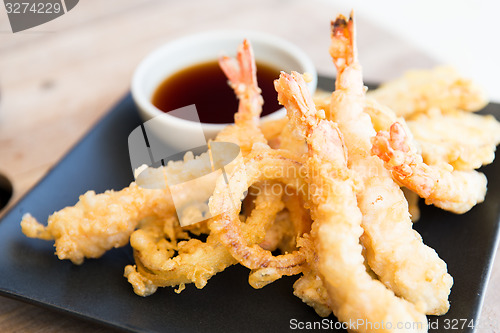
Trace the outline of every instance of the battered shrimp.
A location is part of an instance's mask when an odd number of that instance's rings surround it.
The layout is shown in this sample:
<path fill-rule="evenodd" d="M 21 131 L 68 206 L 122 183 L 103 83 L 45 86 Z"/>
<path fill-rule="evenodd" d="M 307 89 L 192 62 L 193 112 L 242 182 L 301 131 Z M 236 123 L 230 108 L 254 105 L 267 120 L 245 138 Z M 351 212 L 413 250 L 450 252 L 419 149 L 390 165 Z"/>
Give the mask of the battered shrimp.
<path fill-rule="evenodd" d="M 375 101 L 370 99 L 365 107 L 365 111 L 371 116 L 372 123 L 379 133 L 376 138 L 372 140 L 373 145 L 372 152 L 383 159 L 397 181 L 427 200 L 427 204 L 433 204 L 441 208 L 460 214 L 469 210 L 476 204 L 483 201 L 486 190 L 486 178 L 481 174 L 472 170 L 493 161 L 496 146 L 500 141 L 500 124 L 491 116 L 484 116 L 458 111 L 449 111 L 444 114 L 437 109 L 430 110 L 426 113 L 418 115 L 406 123 L 403 118 L 397 118 L 391 110 Z M 412 168 L 403 170 L 405 164 Z M 417 146 L 423 151 L 420 156 Z M 429 167 L 423 166 L 422 159 Z"/>
<path fill-rule="evenodd" d="M 258 245 L 266 250 L 273 251 L 279 249 L 282 253 L 291 252 L 297 248 L 297 238 L 310 231 L 312 221 L 311 220 L 309 210 L 304 208 L 305 204 L 301 196 L 294 194 L 296 195 L 283 195 L 282 199 L 285 205 L 286 209 L 279 213 L 271 227 L 267 230 L 265 238 L 263 242 Z"/>
<path fill-rule="evenodd" d="M 395 113 L 389 108 L 377 102 L 376 100 L 367 98 L 365 103 L 364 112 L 369 115 L 373 126 L 376 131 L 388 130 L 393 123 L 397 121 L 399 122 L 407 129 L 407 124 L 403 117 L 397 117 Z M 418 221 L 420 217 L 420 211 L 418 206 L 419 196 L 413 192 L 405 188 L 402 188 L 409 207 L 409 214 L 410 212 L 412 222 Z M 324 91 L 316 91 L 313 99 L 318 108 L 329 109 L 331 100 L 331 92 L 328 93 Z M 410 140 L 411 146 L 417 149 L 416 147 L 420 147 L 420 143 L 415 140 Z M 408 130 L 409 137 L 413 133 Z"/>
<path fill-rule="evenodd" d="M 362 223 L 364 233 L 361 239 L 366 251 L 367 261 L 380 280 L 396 294 L 414 303 L 418 309 L 428 314 L 445 314 L 449 307 L 448 297 L 454 279 L 447 273 L 446 263 L 440 259 L 434 250 L 423 244 L 420 235 L 412 229 L 412 223 L 409 216 L 408 205 L 402 191 L 385 168 L 381 160 L 370 154 L 371 146 L 370 139 L 376 134 L 368 114 L 364 112 L 365 104 L 365 91 L 362 80 L 361 68 L 358 62 L 355 41 L 355 30 L 352 17 L 347 21 L 341 15 L 332 25 L 332 41 L 330 53 L 337 68 L 336 90 L 331 97 L 329 117 L 338 123 L 347 145 L 349 168 L 356 173 L 356 178 L 360 185 L 357 194 L 357 202 L 363 216 Z"/>
<path fill-rule="evenodd" d="M 275 257 L 270 251 L 264 249 L 257 244 L 252 244 L 245 240 L 241 228 L 241 224 L 235 217 L 235 212 L 228 211 L 222 214 L 221 218 L 217 218 L 210 226 L 212 234 L 218 234 L 221 241 L 239 263 L 253 270 L 249 280 L 250 284 L 256 288 L 260 288 L 284 275 L 293 275 L 302 271 L 302 265 L 305 261 L 303 251 L 298 250 Z M 284 155 L 280 158 L 287 161 L 298 161 L 303 144 L 303 140 L 297 140 L 293 135 L 293 129 L 285 127 L 280 136 L 279 147 L 284 146 L 295 152 L 291 154 L 284 151 L 277 153 Z M 255 174 L 262 171 L 252 165 L 261 165 L 259 152 L 253 153 L 255 151 L 262 150 L 262 154 L 268 154 L 268 160 L 276 153 L 266 152 L 270 147 L 266 145 L 254 144 L 252 154 L 252 158 L 247 159 L 246 170 L 248 177 L 246 185 L 247 189 L 255 181 L 262 180 Z M 211 206 L 225 205 L 229 200 L 227 191 L 220 191 L 218 197 L 213 196 L 210 203 Z M 278 171 L 285 178 L 269 173 L 264 176 L 272 176 L 266 179 L 279 179 L 283 181 L 286 177 L 286 171 L 293 171 L 284 168 Z M 248 131 L 239 131 L 242 137 L 246 138 L 254 136 Z M 239 197 L 246 189 L 241 188 L 240 190 L 232 193 L 232 197 Z M 226 71 L 232 67 L 221 65 L 225 70 L 228 77 L 237 77 Z M 235 188 L 243 182 L 234 177 L 228 181 L 235 181 Z M 251 91 L 240 95 L 244 97 L 252 94 L 253 89 Z M 249 79 L 250 75 L 240 75 L 241 78 Z M 236 125 L 238 125 L 238 117 L 235 117 Z M 240 96 L 240 109 L 243 101 Z M 244 120 L 250 117 L 240 117 Z M 276 165 L 280 165 L 279 160 Z"/>
<path fill-rule="evenodd" d="M 330 307 L 330 298 L 327 290 L 319 272 L 319 257 L 309 233 L 299 240 L 300 245 L 311 250 L 307 252 L 307 264 L 304 268 L 303 275 L 293 284 L 294 291 L 294 295 L 301 299 L 305 303 L 313 308 L 319 316 L 326 317 L 332 313 L 332 309 Z"/>
<path fill-rule="evenodd" d="M 316 245 L 319 261 L 317 267 L 326 287 L 329 297 L 329 305 L 339 320 L 344 322 L 361 321 L 372 323 L 405 322 L 420 323 L 420 327 L 410 330 L 414 332 L 426 332 L 426 316 L 417 310 L 413 304 L 397 297 L 379 281 L 372 278 L 366 271 L 359 238 L 363 232 L 361 225 L 362 215 L 357 206 L 355 187 L 351 172 L 347 169 L 347 158 L 341 133 L 336 124 L 325 119 L 324 112 L 317 111 L 302 76 L 294 71 L 291 75 L 282 72 L 279 80 L 274 81 L 280 103 L 284 105 L 291 120 L 306 139 L 309 151 L 307 162 L 312 216 L 314 221 L 312 227 L 312 237 L 317 240 Z M 378 332 L 397 332 L 396 325 L 375 330 Z M 358 327 L 350 331 L 363 332 L 373 332 L 374 330 L 366 327 Z"/>
<path fill-rule="evenodd" d="M 279 147 L 279 137 L 284 127 L 288 124 L 288 119 L 285 117 L 280 119 L 267 121 L 260 124 L 260 128 L 263 134 L 267 141 L 268 145 L 274 149 Z"/>
<path fill-rule="evenodd" d="M 170 252 L 159 254 L 148 249 L 157 247 L 154 243 L 144 248 L 146 241 L 141 232 L 137 231 L 137 236 L 132 234 L 131 243 L 135 251 L 137 266 L 126 266 L 125 274 L 137 294 L 145 296 L 155 291 L 154 286 L 173 286 L 188 283 L 195 283 L 196 287 L 203 288 L 210 277 L 238 262 L 221 243 L 220 236 L 217 232 L 210 233 L 205 243 L 195 239 L 179 243 L 178 255 L 170 259 Z M 255 63 L 253 53 L 249 42 L 245 40 L 239 47 L 236 61 L 228 57 L 222 57 L 219 62 L 239 100 L 239 108 L 235 116 L 235 124 L 227 127 L 217 135 L 215 141 L 237 143 L 240 147 L 244 157 L 252 150 L 253 144 L 258 143 L 264 148 L 268 148 L 266 140 L 259 127 L 259 120 L 263 101 L 257 84 Z M 278 212 L 283 209 L 281 194 L 275 194 L 265 190 L 256 200 L 256 206 L 243 228 L 246 243 L 257 244 L 263 241 L 267 227 L 274 221 Z M 254 234 L 244 231 L 248 229 L 258 230 Z M 237 212 L 232 218 L 239 220 Z M 232 212 L 232 207 L 226 207 Z M 213 220 L 208 223 L 213 224 Z"/>
<path fill-rule="evenodd" d="M 268 144 L 259 126 L 260 115 L 262 111 L 263 100 L 261 94 L 261 89 L 258 87 L 256 75 L 256 66 L 252 49 L 248 40 L 245 39 L 242 44 L 238 47 L 237 60 L 226 56 L 222 57 L 219 61 L 219 65 L 224 72 L 228 79 L 229 84 L 233 89 L 239 101 L 239 107 L 234 119 L 236 124 L 227 127 L 217 135 L 216 141 L 237 143 L 240 146 L 243 156 L 250 152 L 254 143 L 258 142 Z"/>
<path fill-rule="evenodd" d="M 231 202 L 240 207 L 239 199 L 242 195 L 253 183 L 263 181 L 280 181 L 287 191 L 292 190 L 297 191 L 305 188 L 304 176 L 301 171 L 302 163 L 301 158 L 287 151 L 275 150 L 256 145 L 245 163 L 245 167 L 238 170 L 229 177 L 229 187 L 219 180 L 209 204 L 210 208 L 215 207 L 226 207 L 228 208 L 210 224 L 211 234 L 218 235 L 221 242 L 239 263 L 251 269 L 266 269 L 266 276 L 271 277 L 271 270 L 273 278 L 265 280 L 269 283 L 284 275 L 294 275 L 300 273 L 305 262 L 303 251 L 299 250 L 277 256 L 259 246 L 258 243 L 252 244 L 244 238 L 243 225 L 237 217 L 238 210 L 230 209 Z M 256 288 L 263 287 L 260 283 L 250 284 Z M 307 198 L 307 191 L 299 193 Z M 259 280 L 253 272 L 254 281 Z M 281 194 L 286 190 L 280 189 Z"/>
<path fill-rule="evenodd" d="M 484 174 L 474 171 L 456 171 L 437 166 L 430 166 L 424 163 L 421 156 L 412 149 L 408 143 L 408 138 L 400 123 L 396 122 L 390 127 L 390 133 L 383 131 L 379 132 L 372 140 L 373 144 L 372 153 L 381 158 L 396 180 L 425 199 L 427 204 L 433 204 L 443 209 L 459 214 L 465 213 L 478 203 L 484 200 L 486 190 L 487 180 Z"/>
<path fill-rule="evenodd" d="M 418 195 L 410 190 L 404 187 L 402 189 L 406 199 L 408 203 L 409 211 L 412 222 L 416 222 L 420 219 L 420 215 L 419 200 L 420 199 Z"/>
<path fill-rule="evenodd" d="M 21 224 L 22 230 L 25 235 L 32 238 L 38 238 L 46 240 L 55 240 L 56 253 L 59 259 L 69 259 L 75 264 L 82 264 L 85 258 L 97 258 L 103 255 L 108 249 L 125 246 L 128 242 L 130 236 L 142 219 L 151 216 L 162 218 L 174 214 L 174 207 L 168 190 L 160 190 L 144 189 L 133 183 L 128 187 L 118 192 L 110 191 L 100 194 L 90 191 L 80 196 L 78 203 L 74 206 L 65 208 L 49 216 L 47 227 L 41 224 L 29 214 L 24 215 Z"/>
<path fill-rule="evenodd" d="M 148 189 L 141 181 L 149 181 L 145 178 L 139 179 L 121 191 L 107 191 L 100 194 L 90 191 L 80 196 L 79 201 L 73 206 L 65 208 L 49 216 L 47 226 L 43 225 L 30 215 L 26 213 L 21 222 L 21 227 L 24 234 L 29 237 L 55 241 L 56 253 L 60 259 L 69 259 L 76 264 L 82 264 L 85 258 L 98 258 L 111 248 L 125 246 L 128 242 L 130 236 L 135 230 L 142 219 L 151 217 L 160 219 L 169 218 L 176 215 L 174 205 L 169 189 Z M 206 169 L 210 170 L 210 160 L 206 154 L 195 157 L 189 152 L 182 161 L 169 162 L 165 168 L 166 172 L 180 182 L 187 178 L 191 180 L 193 174 L 206 174 Z M 149 180 L 153 183 L 158 182 L 158 174 L 164 183 L 162 169 L 151 169 Z M 196 191 L 189 189 L 182 194 L 187 199 L 195 196 L 202 190 L 199 186 Z M 205 229 L 202 223 L 189 229 Z M 174 227 L 181 228 L 177 221 Z"/>
<path fill-rule="evenodd" d="M 131 244 L 134 249 L 134 257 L 136 261 L 136 266 L 129 265 L 125 269 L 125 275 L 134 288 L 135 293 L 141 296 L 147 296 L 155 292 L 158 287 L 175 286 L 190 283 L 194 283 L 197 288 L 203 288 L 211 277 L 226 268 L 238 262 L 220 242 L 218 235 L 210 233 L 205 242 L 195 239 L 178 243 L 178 255 L 172 258 L 170 248 L 161 247 L 158 243 L 163 241 L 155 235 L 138 229 L 131 237 Z M 262 187 L 261 194 L 255 199 L 255 208 L 247 219 L 243 231 L 246 241 L 252 244 L 262 242 L 267 228 L 274 220 L 277 213 L 283 209 L 281 197 Z"/>

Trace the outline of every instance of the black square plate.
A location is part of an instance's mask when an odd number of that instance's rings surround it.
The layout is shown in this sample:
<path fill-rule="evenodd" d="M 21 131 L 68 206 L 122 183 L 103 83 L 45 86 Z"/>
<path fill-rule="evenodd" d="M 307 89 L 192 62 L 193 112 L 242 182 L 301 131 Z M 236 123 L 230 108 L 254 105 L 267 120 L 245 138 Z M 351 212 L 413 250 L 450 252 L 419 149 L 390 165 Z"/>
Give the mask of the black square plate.
<path fill-rule="evenodd" d="M 253 289 L 248 283 L 248 270 L 240 265 L 232 267 L 212 278 L 203 290 L 198 290 L 191 284 L 179 296 L 170 288 L 162 288 L 154 295 L 144 298 L 135 295 L 123 275 L 124 266 L 133 262 L 130 247 L 112 250 L 100 259 L 86 261 L 82 266 L 75 266 L 71 262 L 58 260 L 51 242 L 29 239 L 23 235 L 19 224 L 24 213 L 29 212 L 40 221 L 45 221 L 50 214 L 76 202 L 79 195 L 91 189 L 100 192 L 110 189 L 118 190 L 128 185 L 133 179 L 128 153 L 127 140 L 129 133 L 141 123 L 129 94 L 114 107 L 60 163 L 4 216 L 0 224 L 0 294 L 61 311 L 123 330 L 137 332 L 219 332 L 233 331 L 244 332 L 267 331 L 279 332 L 290 330 L 290 320 L 317 322 L 322 321 L 313 310 L 292 294 L 292 285 L 297 277 L 284 278 L 260 290 Z M 454 215 L 432 207 L 422 207 L 422 218 L 415 226 L 429 246 L 433 247 L 446 262 L 455 281 L 450 298 L 452 308 L 445 316 L 439 317 L 440 331 L 444 331 L 444 320 L 460 319 L 477 320 L 479 314 L 497 243 L 499 230 L 500 178 L 500 161 L 483 168 L 489 180 L 489 187 L 485 202 L 463 215 Z M 500 104 L 491 104 L 482 112 L 493 114 L 500 119 Z M 334 88 L 333 79 L 322 77 L 319 82 L 319 88 L 330 89 Z M 463 328 L 452 332 L 471 332 L 472 328 Z"/>

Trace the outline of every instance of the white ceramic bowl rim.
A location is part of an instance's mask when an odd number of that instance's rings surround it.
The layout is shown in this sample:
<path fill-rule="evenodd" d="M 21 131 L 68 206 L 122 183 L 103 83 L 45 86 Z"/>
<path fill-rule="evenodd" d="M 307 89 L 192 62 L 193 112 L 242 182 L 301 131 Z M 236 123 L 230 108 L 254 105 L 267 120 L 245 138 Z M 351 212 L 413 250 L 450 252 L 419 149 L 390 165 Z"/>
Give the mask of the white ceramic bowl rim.
<path fill-rule="evenodd" d="M 181 37 L 165 44 L 152 52 L 142 60 L 133 75 L 131 90 L 133 97 L 138 105 L 142 106 L 151 118 L 161 115 L 168 116 L 168 121 L 178 128 L 184 128 L 194 126 L 196 122 L 168 115 L 160 110 L 153 105 L 143 85 L 146 75 L 152 64 L 163 57 L 171 50 L 183 47 L 192 47 L 196 41 L 219 40 L 233 40 L 246 38 L 255 44 L 265 44 L 272 48 L 284 50 L 291 55 L 302 67 L 303 71 L 311 74 L 313 80 L 308 85 L 313 92 L 317 84 L 317 74 L 314 65 L 308 56 L 297 46 L 279 37 L 262 32 L 247 30 L 212 30 L 205 32 Z M 202 123 L 203 128 L 210 130 L 220 130 L 229 124 L 220 124 Z M 272 119 L 277 117 L 279 112 L 282 111 L 284 116 L 285 111 L 280 109 L 272 113 L 263 117 Z M 236 50 L 218 50 L 222 52 L 230 53 Z M 265 58 L 261 60 L 268 62 Z M 268 61 L 271 65 L 273 61 Z"/>

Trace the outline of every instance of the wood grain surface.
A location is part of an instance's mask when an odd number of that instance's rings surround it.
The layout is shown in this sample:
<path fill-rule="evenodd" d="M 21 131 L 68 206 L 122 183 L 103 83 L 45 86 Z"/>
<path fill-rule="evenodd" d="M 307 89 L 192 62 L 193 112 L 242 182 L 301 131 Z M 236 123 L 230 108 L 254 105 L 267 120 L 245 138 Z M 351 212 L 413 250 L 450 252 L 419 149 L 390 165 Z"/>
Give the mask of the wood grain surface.
<path fill-rule="evenodd" d="M 249 29 L 269 32 L 285 38 L 301 47 L 314 61 L 319 73 L 334 76 L 334 70 L 327 51 L 329 42 L 329 22 L 340 9 L 325 1 L 287 1 L 283 0 L 225 1 L 220 0 L 208 1 L 122 0 L 118 1 L 82 0 L 73 10 L 51 22 L 24 32 L 12 34 L 5 12 L 0 6 L 0 171 L 13 182 L 15 191 L 11 205 L 31 188 L 129 89 L 132 73 L 141 59 L 156 47 L 177 37 L 210 29 Z M 363 65 L 366 81 L 379 82 L 395 77 L 410 68 L 424 68 L 436 65 L 435 61 L 405 42 L 396 38 L 391 32 L 382 30 L 362 17 L 358 17 L 358 31 L 360 58 Z M 0 332 L 106 332 L 112 329 L 0 296 Z M 498 255 L 484 303 L 480 333 L 499 331 L 500 305 L 500 259 Z"/>

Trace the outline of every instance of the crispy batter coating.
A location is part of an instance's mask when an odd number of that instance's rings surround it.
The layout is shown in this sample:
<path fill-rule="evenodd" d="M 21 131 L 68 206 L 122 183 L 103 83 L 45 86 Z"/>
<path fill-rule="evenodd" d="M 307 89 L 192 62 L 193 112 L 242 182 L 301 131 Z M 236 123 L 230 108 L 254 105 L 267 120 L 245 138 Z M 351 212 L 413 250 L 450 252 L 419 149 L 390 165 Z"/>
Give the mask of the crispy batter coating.
<path fill-rule="evenodd" d="M 195 239 L 179 243 L 177 256 L 171 258 L 170 252 L 164 252 L 160 255 L 151 255 L 152 251 L 147 247 L 133 252 L 136 259 L 136 267 L 128 267 L 125 273 L 135 292 L 141 295 L 154 290 L 144 286 L 153 284 L 157 286 L 173 286 L 193 282 L 199 288 L 203 288 L 212 276 L 237 262 L 220 242 L 219 235 L 211 232 L 205 243 Z M 215 141 L 224 142 L 232 142 L 238 144 L 244 157 L 250 152 L 254 143 L 265 144 L 266 140 L 259 127 L 259 120 L 263 102 L 257 82 L 256 75 L 256 68 L 253 53 L 249 42 L 246 40 L 239 46 L 236 60 L 228 57 L 222 57 L 219 61 L 220 66 L 228 78 L 229 82 L 240 102 L 238 111 L 235 115 L 235 124 L 227 127 L 217 135 Z M 274 219 L 276 214 L 282 209 L 280 195 L 271 195 L 264 193 L 261 198 L 256 200 L 256 207 L 248 219 L 246 226 L 256 228 L 255 233 L 247 233 L 249 243 L 261 243 L 264 237 L 266 228 Z M 233 203 L 237 207 L 242 196 L 238 196 Z M 239 159 L 235 165 L 236 173 L 241 163 Z M 263 216 L 261 209 L 267 209 L 267 215 Z M 233 206 L 224 208 L 234 213 Z M 261 201 L 266 199 L 269 206 L 265 206 Z M 236 211 L 233 218 L 240 221 Z M 220 212 L 219 207 L 211 213 Z M 157 245 L 153 243 L 151 248 L 155 249 Z"/>
<path fill-rule="evenodd" d="M 278 214 L 274 222 L 267 231 L 264 241 L 258 245 L 266 250 L 273 251 L 279 249 L 281 253 L 292 252 L 297 248 L 297 239 L 301 236 L 310 231 L 312 221 L 311 219 L 309 210 L 305 208 L 305 203 L 302 197 L 296 194 L 294 195 L 288 195 L 284 194 L 282 198 L 286 208 Z"/>
<path fill-rule="evenodd" d="M 131 244 L 134 249 L 134 255 L 137 267 L 126 267 L 126 276 L 138 295 L 147 296 L 149 291 L 157 291 L 150 286 L 163 287 L 190 283 L 194 283 L 197 288 L 203 288 L 211 277 L 226 268 L 237 263 L 237 261 L 220 242 L 219 235 L 212 233 L 208 236 L 206 242 L 195 239 L 179 242 L 176 256 L 172 257 L 172 253 L 169 248 L 163 247 L 159 243 L 165 239 L 154 234 L 143 232 L 141 228 L 131 236 Z M 277 195 L 267 188 L 273 185 L 265 184 L 255 200 L 255 206 L 244 224 L 244 236 L 246 241 L 251 244 L 257 244 L 263 241 L 266 231 L 275 218 L 278 212 L 282 210 L 281 194 Z"/>
<path fill-rule="evenodd" d="M 47 227 L 41 224 L 29 214 L 25 214 L 21 223 L 23 233 L 29 237 L 47 240 L 55 240 L 56 254 L 61 259 L 69 259 L 76 264 L 82 264 L 85 258 L 98 258 L 111 248 L 121 247 L 127 244 L 130 236 L 140 221 L 149 216 L 167 217 L 173 213 L 173 207 L 168 190 L 160 190 L 144 189 L 133 183 L 130 186 L 120 191 L 107 191 L 101 194 L 97 194 L 93 191 L 89 191 L 80 197 L 76 205 L 71 207 L 67 207 L 55 213 L 49 217 Z"/>
<path fill-rule="evenodd" d="M 405 197 L 408 203 L 409 212 L 411 217 L 411 221 L 414 223 L 418 221 L 420 218 L 420 209 L 418 205 L 420 197 L 414 192 L 408 189 L 403 187 L 402 189 Z"/>
<path fill-rule="evenodd" d="M 412 304 L 397 297 L 379 281 L 374 279 L 366 272 L 359 238 L 363 232 L 361 225 L 362 216 L 357 204 L 354 181 L 347 167 L 347 158 L 341 133 L 337 125 L 327 120 L 317 111 L 300 74 L 292 71 L 292 75 L 282 73 L 279 80 L 275 81 L 279 102 L 286 106 L 289 117 L 305 137 L 309 148 L 308 161 L 308 181 L 310 190 L 311 212 L 313 217 L 312 234 L 319 260 L 317 266 L 329 296 L 328 305 L 340 321 L 361 320 L 368 322 L 421 322 L 422 328 L 413 332 L 425 332 L 426 316 Z M 309 274 L 298 284 L 296 292 L 308 303 L 314 306 L 316 310 L 322 314 L 327 314 L 321 304 L 324 299 L 316 279 Z M 359 332 L 369 332 L 372 330 L 362 327 L 358 328 Z M 381 332 L 392 332 L 392 329 L 382 329 Z"/>
<path fill-rule="evenodd" d="M 248 156 L 244 168 L 234 173 L 229 179 L 229 187 L 225 184 L 224 180 L 220 178 L 210 202 L 210 207 L 226 207 L 223 214 L 214 219 L 210 227 L 212 233 L 218 234 L 221 242 L 236 259 L 243 265 L 251 269 L 267 268 L 276 270 L 274 276 L 293 275 L 300 273 L 305 260 L 303 253 L 299 250 L 291 253 L 275 256 L 269 251 L 264 249 L 257 244 L 251 244 L 246 241 L 242 229 L 243 225 L 235 215 L 239 212 L 231 208 L 233 204 L 239 207 L 241 203 L 235 202 L 254 182 L 268 180 L 278 180 L 284 183 L 285 189 L 290 188 L 296 191 L 307 187 L 303 178 L 301 159 L 286 151 L 274 150 L 264 147 L 260 148 L 255 146 L 253 152 Z M 307 199 L 307 191 L 304 195 Z"/>
<path fill-rule="evenodd" d="M 474 171 L 458 171 L 440 166 L 430 166 L 424 163 L 421 156 L 411 148 L 410 144 L 402 125 L 397 122 L 390 127 L 390 133 L 383 131 L 378 132 L 376 136 L 372 138 L 373 145 L 372 152 L 383 160 L 386 167 L 399 182 L 416 193 L 421 197 L 426 199 L 426 204 L 433 204 L 443 209 L 459 214 L 465 213 L 478 203 L 483 202 L 486 192 L 487 181 L 484 174 Z"/>
<path fill-rule="evenodd" d="M 443 113 L 438 108 L 433 108 L 426 113 L 417 115 L 407 122 L 410 131 L 421 147 L 421 152 L 424 162 L 429 165 L 449 164 L 456 170 L 469 171 L 490 163 L 494 160 L 496 147 L 500 142 L 500 124 L 492 115 L 479 115 L 461 111 L 456 111 Z"/>
<path fill-rule="evenodd" d="M 245 40 L 239 47 L 236 59 L 222 57 L 219 62 L 239 100 L 235 123 L 222 130 L 214 141 L 235 143 L 241 148 L 241 155 L 227 166 L 224 177 L 214 177 L 217 186 L 195 181 L 202 175 L 211 174 L 218 161 L 210 152 L 196 156 L 188 152 L 181 161 L 170 161 L 166 167 L 156 169 L 141 167 L 134 183 L 122 190 L 96 194 L 90 191 L 81 196 L 77 204 L 50 215 L 47 227 L 28 214 L 21 221 L 22 231 L 29 237 L 55 241 L 57 257 L 80 264 L 87 258 L 97 258 L 110 248 L 132 244 L 135 265 L 125 266 L 124 274 L 138 296 L 150 296 L 160 287 L 178 287 L 175 292 L 180 293 L 189 282 L 202 289 L 211 277 L 233 264 L 240 263 L 250 269 L 249 284 L 259 289 L 286 275 L 303 274 L 294 284 L 294 294 L 323 317 L 333 312 L 340 321 L 382 323 L 411 322 L 417 325 L 407 332 L 427 332 L 426 314 L 442 315 L 449 309 L 448 297 L 453 282 L 446 265 L 411 226 L 419 217 L 419 194 L 426 202 L 460 214 L 483 200 L 486 190 L 486 177 L 473 169 L 492 162 L 496 147 L 500 142 L 500 124 L 493 117 L 470 114 L 486 104 L 482 90 L 449 68 L 412 72 L 365 95 L 361 69 L 357 59 L 354 22 L 340 15 L 332 25 L 330 53 L 338 72 L 335 93 L 318 91 L 312 98 L 300 73 L 282 74 L 275 84 L 279 101 L 286 106 L 288 117 L 259 124 L 263 101 L 257 84 L 255 61 L 249 42 Z M 174 205 L 170 191 L 150 188 L 163 188 L 167 180 L 178 185 Z M 376 332 L 399 332 L 396 328 L 384 326 Z M 204 221 L 182 227 L 179 222 L 199 220 Z M 367 326 L 354 330 L 349 331 L 372 332 Z M 192 237 L 207 234 L 205 241 Z M 208 206 L 201 203 L 209 197 Z"/>
<path fill-rule="evenodd" d="M 483 108 L 487 104 L 487 100 L 483 89 L 477 86 L 474 82 L 459 75 L 456 70 L 450 67 L 438 67 L 431 70 L 416 70 L 406 72 L 403 77 L 382 84 L 378 89 L 368 92 L 368 96 L 389 107 L 399 116 L 408 117 L 419 112 L 425 112 L 432 107 L 437 107 L 443 110 L 452 110 L 459 109 L 467 111 L 477 111 Z"/>
<path fill-rule="evenodd" d="M 370 139 L 376 134 L 369 115 L 364 111 L 366 103 L 361 68 L 358 62 L 353 29 L 339 21 L 340 27 L 334 26 L 330 53 L 337 68 L 336 88 L 331 98 L 329 117 L 337 122 L 344 137 L 348 153 L 348 166 L 355 174 L 360 185 L 357 195 L 357 202 L 363 216 L 362 225 L 364 232 L 361 240 L 365 248 L 369 265 L 383 283 L 397 294 L 413 303 L 426 314 L 445 314 L 449 307 L 448 297 L 453 279 L 447 272 L 447 267 L 434 250 L 424 244 L 420 236 L 412 227 L 407 203 L 402 191 L 385 168 L 381 160 L 370 154 L 371 146 Z"/>
<path fill-rule="evenodd" d="M 294 295 L 301 299 L 305 303 L 314 309 L 319 316 L 324 317 L 329 316 L 332 312 L 329 305 L 330 302 L 327 290 L 318 272 L 315 270 L 309 269 L 311 270 L 305 270 L 304 274 L 294 283 Z"/>
<path fill-rule="evenodd" d="M 288 119 L 286 117 L 279 119 L 275 120 L 271 120 L 263 122 L 260 125 L 260 129 L 268 143 L 271 141 L 276 140 L 279 136 L 288 122 Z"/>

